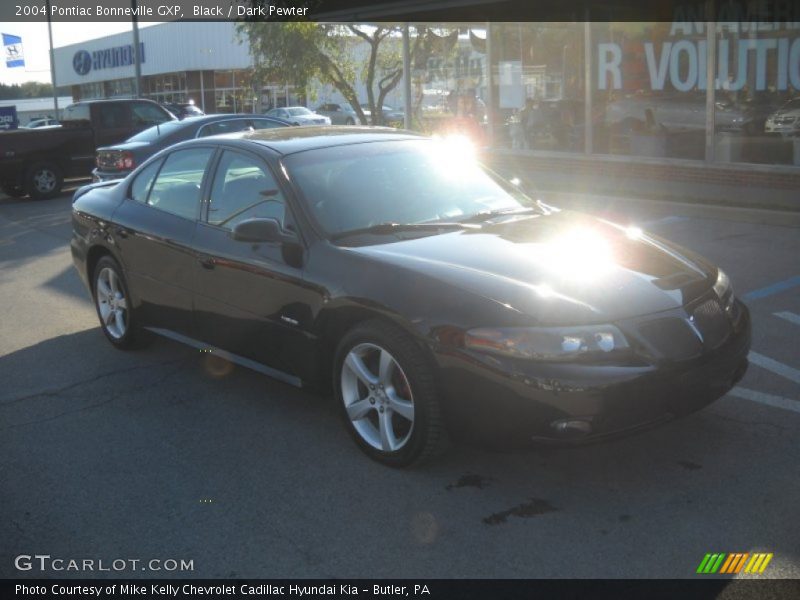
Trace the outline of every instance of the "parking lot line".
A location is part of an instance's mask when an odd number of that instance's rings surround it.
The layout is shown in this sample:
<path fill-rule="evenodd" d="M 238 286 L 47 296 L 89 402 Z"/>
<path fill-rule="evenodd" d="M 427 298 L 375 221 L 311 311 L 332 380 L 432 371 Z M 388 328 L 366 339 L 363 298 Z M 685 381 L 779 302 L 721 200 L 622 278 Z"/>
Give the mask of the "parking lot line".
<path fill-rule="evenodd" d="M 750 301 L 760 299 L 786 290 L 800 285 L 800 275 L 798 275 L 793 277 L 747 293 L 740 297 L 746 301 Z"/>
<path fill-rule="evenodd" d="M 774 315 L 778 317 L 798 325 L 800 325 L 800 315 L 787 311 L 775 312 Z"/>
<path fill-rule="evenodd" d="M 749 351 L 748 358 L 750 362 L 758 366 L 788 379 L 796 383 L 800 383 L 800 370 L 794 368 L 768 357 L 753 351 Z"/>
<path fill-rule="evenodd" d="M 688 219 L 688 217 L 682 216 L 672 215 L 674 216 L 668 216 L 657 219 L 642 222 L 640 225 L 645 228 L 652 228 L 675 223 L 683 221 Z"/>
<path fill-rule="evenodd" d="M 778 408 L 798 413 L 800 413 L 800 401 L 798 401 L 783 397 L 744 388 L 737 386 L 728 392 L 729 395 L 739 398 L 748 400 L 772 407 Z"/>

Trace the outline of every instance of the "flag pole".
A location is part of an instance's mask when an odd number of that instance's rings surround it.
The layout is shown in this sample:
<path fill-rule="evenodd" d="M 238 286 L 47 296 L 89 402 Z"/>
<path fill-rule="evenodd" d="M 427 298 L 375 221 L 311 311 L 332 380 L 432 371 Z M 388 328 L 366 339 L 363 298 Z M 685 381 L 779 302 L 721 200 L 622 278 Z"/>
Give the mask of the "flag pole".
<path fill-rule="evenodd" d="M 58 96 L 54 56 L 52 30 L 51 13 L 50 0 L 46 0 L 47 19 L 49 43 L 49 49 L 50 65 L 52 88 L 53 88 L 54 116 L 55 120 L 60 120 L 58 101 Z"/>

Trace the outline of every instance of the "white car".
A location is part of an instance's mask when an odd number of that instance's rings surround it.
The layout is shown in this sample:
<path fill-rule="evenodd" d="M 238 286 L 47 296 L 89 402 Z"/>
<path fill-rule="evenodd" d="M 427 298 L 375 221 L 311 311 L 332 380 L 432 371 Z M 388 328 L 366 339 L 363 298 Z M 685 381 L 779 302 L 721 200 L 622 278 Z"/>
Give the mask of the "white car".
<path fill-rule="evenodd" d="M 331 118 L 313 112 L 306 107 L 298 106 L 291 107 L 273 108 L 266 113 L 266 116 L 275 117 L 282 119 L 296 125 L 331 125 Z"/>
<path fill-rule="evenodd" d="M 785 104 L 774 113 L 768 117 L 765 123 L 765 132 L 772 133 L 780 133 L 786 135 L 800 135 L 800 98 L 794 98 Z"/>
<path fill-rule="evenodd" d="M 41 118 L 39 119 L 35 119 L 30 121 L 25 127 L 29 129 L 33 129 L 45 127 L 49 127 L 60 126 L 59 121 L 51 118 Z"/>

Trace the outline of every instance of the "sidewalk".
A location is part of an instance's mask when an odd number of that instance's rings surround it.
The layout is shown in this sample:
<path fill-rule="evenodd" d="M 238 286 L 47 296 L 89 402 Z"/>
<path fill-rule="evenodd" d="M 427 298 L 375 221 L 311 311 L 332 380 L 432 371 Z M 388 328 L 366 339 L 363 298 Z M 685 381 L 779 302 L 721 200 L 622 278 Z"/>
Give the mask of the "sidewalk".
<path fill-rule="evenodd" d="M 730 206 L 796 212 L 800 212 L 800 168 L 784 167 L 726 164 L 708 165 L 702 162 L 614 157 L 524 152 L 501 149 L 491 149 L 486 152 L 484 159 L 488 165 L 506 177 L 517 177 L 543 192 L 603 194 L 618 197 L 675 201 L 691 204 Z"/>

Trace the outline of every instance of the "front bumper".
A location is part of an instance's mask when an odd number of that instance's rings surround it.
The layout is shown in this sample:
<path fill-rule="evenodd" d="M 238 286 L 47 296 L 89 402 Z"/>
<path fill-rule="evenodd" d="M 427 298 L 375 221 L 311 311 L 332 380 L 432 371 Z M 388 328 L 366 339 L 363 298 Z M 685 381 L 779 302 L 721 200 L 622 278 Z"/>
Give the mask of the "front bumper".
<path fill-rule="evenodd" d="M 628 366 L 538 363 L 462 351 L 438 352 L 444 411 L 453 432 L 471 438 L 501 440 L 514 444 L 536 442 L 583 442 L 597 440 L 652 426 L 701 409 L 728 392 L 745 373 L 750 345 L 750 319 L 748 309 L 737 300 L 738 319 L 729 336 L 718 346 L 690 360 Z"/>

